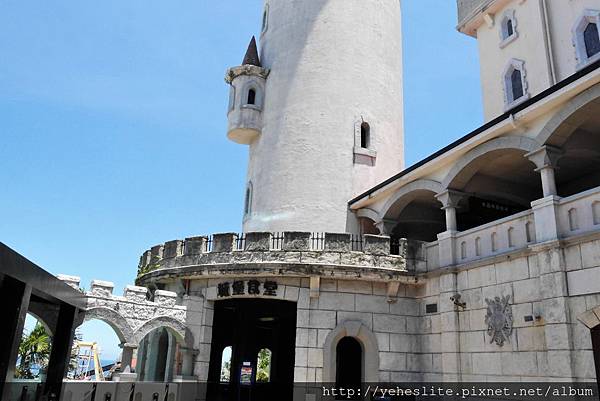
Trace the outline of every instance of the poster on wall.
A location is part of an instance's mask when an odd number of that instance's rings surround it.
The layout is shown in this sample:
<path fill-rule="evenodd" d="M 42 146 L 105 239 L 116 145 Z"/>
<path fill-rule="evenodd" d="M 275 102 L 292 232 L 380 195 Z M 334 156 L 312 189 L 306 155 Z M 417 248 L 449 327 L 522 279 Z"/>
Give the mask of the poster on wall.
<path fill-rule="evenodd" d="M 240 373 L 240 384 L 243 385 L 251 385 L 252 383 L 252 379 L 253 369 L 250 362 L 243 362 Z"/>

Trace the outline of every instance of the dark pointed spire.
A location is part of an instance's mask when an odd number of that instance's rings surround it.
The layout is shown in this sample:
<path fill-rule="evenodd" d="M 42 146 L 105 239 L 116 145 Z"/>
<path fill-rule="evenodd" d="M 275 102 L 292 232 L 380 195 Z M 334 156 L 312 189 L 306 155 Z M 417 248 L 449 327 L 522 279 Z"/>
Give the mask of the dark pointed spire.
<path fill-rule="evenodd" d="M 242 65 L 252 65 L 256 66 L 261 67 L 261 64 L 259 56 L 255 37 L 253 36 L 250 42 L 246 53 L 244 57 Z"/>

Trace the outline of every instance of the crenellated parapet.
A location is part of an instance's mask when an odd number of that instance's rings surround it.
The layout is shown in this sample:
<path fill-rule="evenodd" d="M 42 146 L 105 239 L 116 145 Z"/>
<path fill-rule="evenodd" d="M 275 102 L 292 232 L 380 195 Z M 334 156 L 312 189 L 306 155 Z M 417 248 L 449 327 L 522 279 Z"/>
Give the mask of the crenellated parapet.
<path fill-rule="evenodd" d="M 178 276 L 186 276 L 221 277 L 225 275 L 248 274 L 260 274 L 264 275 L 283 274 L 294 276 L 335 275 L 349 278 L 360 277 L 371 277 L 384 280 L 406 274 L 405 242 L 400 240 L 398 255 L 391 255 L 390 238 L 386 236 L 366 235 L 359 236 L 343 233 L 284 232 L 280 233 L 258 232 L 250 232 L 245 234 L 225 233 L 188 238 L 184 240 L 176 240 L 152 247 L 141 256 L 138 271 L 138 283 L 147 284 L 153 277 Z"/>
<path fill-rule="evenodd" d="M 87 304 L 83 320 L 98 319 L 104 321 L 114 328 L 120 340 L 125 344 L 138 344 L 146 334 L 157 328 L 162 327 L 169 328 L 183 339 L 186 335 L 185 325 L 186 321 L 186 306 L 177 305 L 177 294 L 171 291 L 155 290 L 151 301 L 149 290 L 145 287 L 128 285 L 121 296 L 113 294 L 114 285 L 111 281 L 93 280 L 88 291 L 84 291 Z M 79 289 L 80 278 L 75 276 L 58 275 L 57 277 L 72 287 Z"/>

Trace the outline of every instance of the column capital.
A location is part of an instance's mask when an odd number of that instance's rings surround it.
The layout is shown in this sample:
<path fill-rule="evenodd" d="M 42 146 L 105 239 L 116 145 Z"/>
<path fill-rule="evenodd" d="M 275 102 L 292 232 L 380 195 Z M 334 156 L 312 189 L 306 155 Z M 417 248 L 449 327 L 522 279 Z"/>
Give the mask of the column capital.
<path fill-rule="evenodd" d="M 376 227 L 380 232 L 380 235 L 391 235 L 393 230 L 397 224 L 398 223 L 394 220 L 388 219 L 382 219 L 374 223 Z"/>
<path fill-rule="evenodd" d="M 130 348 L 134 349 L 138 348 L 138 344 L 134 343 L 120 343 L 118 346 L 123 349 L 124 348 Z"/>
<path fill-rule="evenodd" d="M 560 158 L 564 153 L 562 149 L 552 146 L 548 145 L 544 145 L 538 149 L 524 155 L 527 158 L 536 165 L 536 171 L 539 171 L 543 169 L 548 168 L 557 169 L 557 163 Z"/>
<path fill-rule="evenodd" d="M 467 198 L 469 195 L 466 193 L 459 191 L 450 189 L 446 189 L 446 190 L 435 195 L 436 199 L 443 204 L 442 209 L 454 208 L 458 208 L 458 203 L 463 199 Z"/>

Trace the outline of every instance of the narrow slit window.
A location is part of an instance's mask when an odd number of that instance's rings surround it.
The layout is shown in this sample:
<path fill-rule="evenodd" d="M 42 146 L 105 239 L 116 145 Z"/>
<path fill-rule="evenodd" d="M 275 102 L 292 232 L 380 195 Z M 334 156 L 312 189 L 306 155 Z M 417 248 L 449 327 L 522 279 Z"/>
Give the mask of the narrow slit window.
<path fill-rule="evenodd" d="M 595 55 L 600 52 L 600 38 L 597 23 L 589 23 L 583 32 L 586 51 L 587 57 L 589 58 Z"/>
<path fill-rule="evenodd" d="M 369 148 L 370 144 L 370 127 L 368 123 L 364 122 L 361 125 L 361 145 L 360 143 L 361 148 L 365 148 L 365 149 Z"/>
<path fill-rule="evenodd" d="M 254 89 L 250 89 L 248 92 L 247 103 L 249 105 L 255 105 L 256 101 L 256 92 Z"/>

